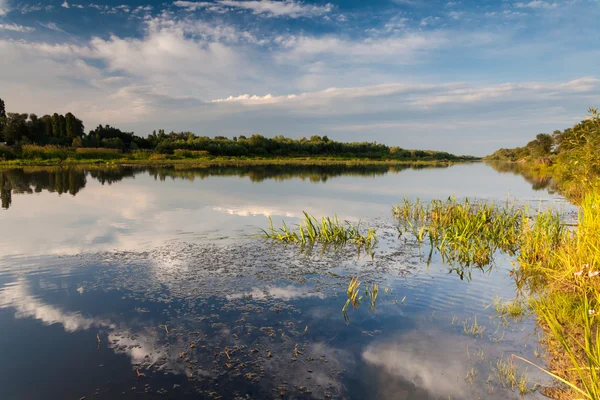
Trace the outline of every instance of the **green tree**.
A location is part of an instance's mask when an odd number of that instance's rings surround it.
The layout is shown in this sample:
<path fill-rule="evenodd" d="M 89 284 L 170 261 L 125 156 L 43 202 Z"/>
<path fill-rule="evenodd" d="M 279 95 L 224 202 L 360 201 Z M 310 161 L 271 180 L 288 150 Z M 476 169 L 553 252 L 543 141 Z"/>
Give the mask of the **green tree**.
<path fill-rule="evenodd" d="M 54 113 L 51 118 L 52 118 L 52 135 L 56 138 L 60 137 L 60 119 L 58 114 L 56 113 Z"/>
<path fill-rule="evenodd" d="M 6 119 L 6 124 L 3 131 L 4 133 L 4 137 L 8 145 L 13 145 L 18 142 L 20 142 L 25 136 L 26 138 L 28 133 L 27 124 L 28 114 L 14 113 L 8 113 Z"/>
<path fill-rule="evenodd" d="M 3 132 L 6 121 L 6 116 L 5 105 L 4 101 L 0 98 L 0 142 L 4 141 L 4 137 Z"/>

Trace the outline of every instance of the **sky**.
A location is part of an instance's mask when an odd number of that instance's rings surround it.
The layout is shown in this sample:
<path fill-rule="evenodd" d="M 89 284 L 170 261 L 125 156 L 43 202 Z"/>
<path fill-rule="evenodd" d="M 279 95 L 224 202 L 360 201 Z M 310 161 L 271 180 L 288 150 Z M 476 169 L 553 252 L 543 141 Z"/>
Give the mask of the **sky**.
<path fill-rule="evenodd" d="M 9 112 L 26 112 L 40 115 L 71 112 L 84 121 L 87 130 L 106 123 L 145 137 L 154 130 L 190 131 L 205 136 L 280 135 L 298 138 L 317 134 L 341 141 L 375 141 L 404 148 L 442 150 L 459 154 L 486 155 L 499 148 L 524 145 L 538 133 L 566 128 L 585 118 L 589 106 L 600 106 L 600 0 L 455 0 L 315 0 L 311 1 L 249 0 L 160 1 L 150 0 L 62 0 L 34 1 L 0 0 L 0 94 Z"/>

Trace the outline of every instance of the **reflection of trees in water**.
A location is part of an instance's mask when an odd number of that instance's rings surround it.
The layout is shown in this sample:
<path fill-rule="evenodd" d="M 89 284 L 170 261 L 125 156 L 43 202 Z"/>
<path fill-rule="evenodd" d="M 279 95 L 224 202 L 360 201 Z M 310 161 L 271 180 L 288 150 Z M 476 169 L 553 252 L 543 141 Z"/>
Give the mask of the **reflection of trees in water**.
<path fill-rule="evenodd" d="M 253 182 L 261 182 L 270 179 L 280 181 L 295 179 L 309 180 L 311 182 L 326 182 L 329 178 L 341 176 L 372 177 L 383 175 L 389 172 L 398 173 L 407 169 L 440 168 L 447 167 L 447 165 L 358 165 L 306 166 L 272 165 L 270 166 L 215 166 L 190 168 L 174 166 L 148 167 L 121 166 L 101 168 L 80 167 L 76 166 L 68 168 L 56 167 L 23 168 L 0 170 L 0 195 L 3 208 L 9 208 L 12 203 L 12 194 L 26 194 L 39 193 L 44 190 L 60 194 L 68 193 L 74 196 L 86 186 L 86 179 L 88 175 L 102 184 L 110 184 L 118 182 L 126 178 L 133 178 L 137 175 L 146 173 L 158 180 L 163 181 L 167 179 L 184 179 L 192 181 L 196 179 L 203 179 L 214 176 L 226 176 L 243 178 L 247 177 Z"/>
<path fill-rule="evenodd" d="M 86 185 L 86 175 L 83 170 L 71 169 L 54 168 L 52 169 L 36 169 L 32 170 L 18 169 L 0 170 L 0 189 L 2 205 L 3 208 L 9 208 L 12 202 L 12 194 L 26 194 L 39 193 L 45 190 L 51 192 L 55 192 L 59 194 L 68 193 L 74 196 Z"/>
<path fill-rule="evenodd" d="M 486 164 L 490 166 L 499 173 L 510 173 L 522 176 L 527 182 L 531 184 L 533 191 L 547 190 L 551 195 L 557 192 L 557 187 L 556 183 L 551 176 L 542 174 L 526 165 L 522 163 L 512 162 L 505 162 L 500 161 L 496 162 L 487 162 Z"/>
<path fill-rule="evenodd" d="M 216 166 L 196 168 L 164 167 L 150 167 L 143 169 L 156 179 L 163 181 L 169 178 L 175 178 L 191 180 L 208 178 L 212 176 L 247 177 L 253 182 L 261 182 L 270 179 L 280 181 L 295 179 L 308 180 L 312 182 L 325 182 L 330 178 L 340 176 L 372 177 L 392 172 L 396 173 L 408 169 L 434 168 L 430 165 L 338 165 L 324 166 L 314 165 L 310 166 L 296 165 L 271 165 L 267 166 Z M 440 165 L 434 167 L 448 167 Z"/>

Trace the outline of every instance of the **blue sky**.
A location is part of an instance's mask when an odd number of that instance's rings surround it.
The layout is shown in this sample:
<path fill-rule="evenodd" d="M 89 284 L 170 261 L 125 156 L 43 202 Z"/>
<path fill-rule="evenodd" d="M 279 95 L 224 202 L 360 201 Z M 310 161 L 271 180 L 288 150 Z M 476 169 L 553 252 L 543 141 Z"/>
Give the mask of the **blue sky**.
<path fill-rule="evenodd" d="M 300 137 L 318 134 L 345 141 L 375 141 L 407 148 L 423 148 L 482 155 L 501 147 L 522 145 L 539 133 L 569 126 L 585 117 L 588 106 L 600 106 L 600 4 L 599 0 L 465 1 L 407 0 L 296 1 L 212 0 L 199 1 L 85 0 L 32 1 L 0 0 L 0 97 L 6 101 L 8 111 L 47 113 L 70 111 L 83 120 L 88 129 L 103 122 L 147 136 L 153 129 L 190 130 L 198 134 L 235 136 L 256 133 Z"/>

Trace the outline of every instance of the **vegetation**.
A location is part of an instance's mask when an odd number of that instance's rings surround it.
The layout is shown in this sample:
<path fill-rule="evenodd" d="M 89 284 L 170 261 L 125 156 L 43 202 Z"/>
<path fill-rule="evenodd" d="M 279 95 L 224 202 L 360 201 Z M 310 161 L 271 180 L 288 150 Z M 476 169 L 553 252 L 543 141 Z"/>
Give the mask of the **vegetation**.
<path fill-rule="evenodd" d="M 0 145 L 0 161 L 19 160 L 33 160 L 47 164 L 52 160 L 55 163 L 69 159 L 74 160 L 133 160 L 151 162 L 167 158 L 172 160 L 201 159 L 212 157 L 257 158 L 324 157 L 334 157 L 342 159 L 385 160 L 463 161 L 477 159 L 469 156 L 457 156 L 444 152 L 417 150 L 408 150 L 398 147 L 391 147 L 373 142 L 344 143 L 331 140 L 326 136 L 313 135 L 309 138 L 293 139 L 282 136 L 268 138 L 258 134 L 229 138 L 222 136 L 199 136 L 191 132 L 171 132 L 167 134 L 164 130 L 153 131 L 148 137 L 141 137 L 108 125 L 100 125 L 86 134 L 83 122 L 70 113 L 64 115 L 54 114 L 38 118 L 35 114 L 19 113 L 5 113 L 4 104 L 0 98 Z"/>
<path fill-rule="evenodd" d="M 552 176 L 561 192 L 575 201 L 580 201 L 587 192 L 600 189 L 600 115 L 597 109 L 590 108 L 588 117 L 574 126 L 563 131 L 554 131 L 553 135 L 545 134 L 540 134 L 524 147 L 512 149 L 501 149 L 486 157 L 486 161 L 502 161 L 519 162 L 526 165 L 523 169 L 529 170 L 529 175 L 546 176 Z"/>
<path fill-rule="evenodd" d="M 371 254 L 377 243 L 377 239 L 375 229 L 369 228 L 363 235 L 359 222 L 356 226 L 346 220 L 343 224 L 339 222 L 337 216 L 331 217 L 322 217 L 321 222 L 304 211 L 304 218 L 297 226 L 297 230 L 293 230 L 289 229 L 284 221 L 279 229 L 274 228 L 272 219 L 269 217 L 271 227 L 267 230 L 263 230 L 264 237 L 286 243 L 298 243 L 304 246 L 319 243 L 325 246 L 333 245 L 336 249 L 349 243 L 356 245 L 359 251 L 363 249 Z"/>
<path fill-rule="evenodd" d="M 545 341 L 549 357 L 547 370 L 538 366 L 557 380 L 559 385 L 545 392 L 551 397 L 562 399 L 584 398 L 600 400 L 600 326 L 597 313 L 600 309 L 600 135 L 600 116 L 594 108 L 589 118 L 571 128 L 552 136 L 540 135 L 525 147 L 511 150 L 502 149 L 490 156 L 487 160 L 519 160 L 522 168 L 533 175 L 532 171 L 541 171 L 553 180 L 556 188 L 579 205 L 579 215 L 574 229 L 563 223 L 559 214 L 551 210 L 530 213 L 526 209 L 486 204 L 457 203 L 453 198 L 445 202 L 435 201 L 427 205 L 407 202 L 394 208 L 394 214 L 399 221 L 401 229 L 412 232 L 419 242 L 428 239 L 431 246 L 439 251 L 445 261 L 458 262 L 460 268 L 475 266 L 480 267 L 492 262 L 494 253 L 499 251 L 517 258 L 512 274 L 519 289 L 529 296 L 531 306 L 546 334 Z M 523 391 L 527 387 L 514 375 L 512 366 L 500 361 L 496 368 L 503 381 Z M 522 304 L 501 303 L 498 299 L 496 309 L 499 314 L 519 316 L 523 311 Z M 513 357 L 535 366 L 531 361 L 515 356 Z"/>
<path fill-rule="evenodd" d="M 443 261 L 458 266 L 454 270 L 463 278 L 466 272 L 470 278 L 471 271 L 465 266 L 474 266 L 482 268 L 491 264 L 495 253 L 500 250 L 513 255 L 518 248 L 519 242 L 518 237 L 523 225 L 527 223 L 528 217 L 525 211 L 512 206 L 498 207 L 494 204 L 478 203 L 471 202 L 467 199 L 462 202 L 457 202 L 455 198 L 450 198 L 445 201 L 435 200 L 427 204 L 417 199 L 413 204 L 406 198 L 403 204 L 393 207 L 393 215 L 399 222 L 400 234 L 412 232 L 419 243 L 426 241 L 441 254 Z"/>

